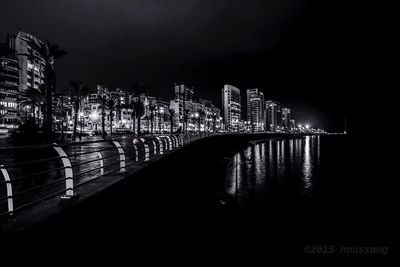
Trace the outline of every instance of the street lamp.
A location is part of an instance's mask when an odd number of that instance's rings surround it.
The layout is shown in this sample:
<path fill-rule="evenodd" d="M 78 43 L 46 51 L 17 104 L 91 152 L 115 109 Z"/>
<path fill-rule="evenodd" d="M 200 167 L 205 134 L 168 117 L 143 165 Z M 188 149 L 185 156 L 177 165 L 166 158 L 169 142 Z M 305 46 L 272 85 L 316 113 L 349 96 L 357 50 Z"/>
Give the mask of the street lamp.
<path fill-rule="evenodd" d="M 195 115 L 196 120 L 195 124 L 197 124 L 198 121 L 198 125 L 199 129 L 198 130 L 200 134 L 200 126 L 199 113 L 197 112 L 193 115 Z M 194 130 L 195 132 L 195 128 L 194 126 Z"/>

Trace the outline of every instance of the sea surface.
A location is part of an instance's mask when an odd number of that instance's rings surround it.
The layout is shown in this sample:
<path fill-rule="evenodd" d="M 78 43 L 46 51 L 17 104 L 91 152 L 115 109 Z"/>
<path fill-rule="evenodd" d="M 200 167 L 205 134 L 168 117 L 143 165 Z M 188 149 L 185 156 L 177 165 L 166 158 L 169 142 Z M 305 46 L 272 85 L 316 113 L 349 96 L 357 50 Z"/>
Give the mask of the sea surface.
<path fill-rule="evenodd" d="M 237 253 L 263 259 L 268 255 L 304 255 L 305 246 L 333 246 L 337 253 L 342 245 L 393 247 L 395 205 L 392 192 L 395 188 L 389 186 L 391 178 L 384 167 L 388 155 L 377 153 L 376 144 L 385 140 L 364 140 L 350 136 L 307 136 L 270 138 L 245 142 L 239 146 L 224 141 L 223 137 L 209 141 L 204 140 L 175 152 L 133 175 L 124 179 L 121 183 L 36 228 L 31 229 L 29 240 L 48 238 L 50 243 L 59 237 L 73 235 L 76 240 L 85 240 L 89 245 L 111 244 L 117 248 L 128 242 L 142 245 L 140 251 L 170 251 L 200 254 L 225 252 L 231 258 Z"/>

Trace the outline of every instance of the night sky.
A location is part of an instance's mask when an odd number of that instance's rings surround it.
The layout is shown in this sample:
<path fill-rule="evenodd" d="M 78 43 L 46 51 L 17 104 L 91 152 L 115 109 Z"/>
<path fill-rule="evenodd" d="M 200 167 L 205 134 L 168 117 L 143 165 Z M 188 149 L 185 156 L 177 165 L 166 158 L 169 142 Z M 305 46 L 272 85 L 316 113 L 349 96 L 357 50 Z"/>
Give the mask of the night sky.
<path fill-rule="evenodd" d="M 148 85 L 150 94 L 167 99 L 172 99 L 174 82 L 181 81 L 195 87 L 198 96 L 211 99 L 220 107 L 221 87 L 226 83 L 239 87 L 245 97 L 245 89 L 259 87 L 264 93 L 266 99 L 274 99 L 293 109 L 299 122 L 311 121 L 315 126 L 338 132 L 342 130 L 344 117 L 348 118 L 350 126 L 356 123 L 357 107 L 356 91 L 360 89 L 359 81 L 366 61 L 362 41 L 366 26 L 358 14 L 362 12 L 362 6 L 338 1 L 276 0 L 248 1 L 226 0 L 86 0 L 82 1 L 62 0 L 53 1 L 47 0 L 2 0 L 0 4 L 0 38 L 5 39 L 7 33 L 13 33 L 20 29 L 32 33 L 42 39 L 47 39 L 57 43 L 69 53 L 56 63 L 60 86 L 67 86 L 69 80 L 81 80 L 92 87 L 101 82 L 111 87 L 129 87 L 132 82 L 139 81 Z"/>

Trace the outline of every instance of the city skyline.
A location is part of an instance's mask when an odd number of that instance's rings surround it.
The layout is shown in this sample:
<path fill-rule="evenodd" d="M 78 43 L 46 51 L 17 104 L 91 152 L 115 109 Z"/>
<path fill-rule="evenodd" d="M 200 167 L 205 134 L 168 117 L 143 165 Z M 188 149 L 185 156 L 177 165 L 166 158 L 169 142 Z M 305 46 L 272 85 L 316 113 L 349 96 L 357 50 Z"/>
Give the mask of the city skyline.
<path fill-rule="evenodd" d="M 108 4 L 103 1 L 96 2 L 96 13 L 88 3 L 76 3 L 72 5 L 63 0 L 56 3 L 25 3 L 30 12 L 19 11 L 17 2 L 8 1 L 2 2 L 0 11 L 4 21 L 0 27 L 0 38 L 4 39 L 7 33 L 12 33 L 22 29 L 39 37 L 56 42 L 68 52 L 68 56 L 59 61 L 57 66 L 59 85 L 66 87 L 70 80 L 81 80 L 93 87 L 99 82 L 103 82 L 113 88 L 129 86 L 132 80 L 142 81 L 149 85 L 150 93 L 168 99 L 171 93 L 168 87 L 175 82 L 184 82 L 202 92 L 206 98 L 219 104 L 220 90 L 225 83 L 232 84 L 242 89 L 258 88 L 272 99 L 276 99 L 283 104 L 296 110 L 300 121 L 314 121 L 323 128 L 338 131 L 343 130 L 343 119 L 348 117 L 349 127 L 353 126 L 354 116 L 358 111 L 353 104 L 356 99 L 347 93 L 353 88 L 346 80 L 353 71 L 341 63 L 351 53 L 353 59 L 356 54 L 337 39 L 339 31 L 348 32 L 345 21 L 333 24 L 336 12 L 342 6 L 302 1 L 295 4 L 284 0 L 279 4 L 272 1 L 257 1 L 253 4 L 245 4 L 238 1 L 218 1 L 213 5 L 196 1 L 172 1 L 172 5 L 157 5 L 154 1 L 139 3 L 119 0 Z M 122 13 L 111 21 L 109 10 Z M 161 27 L 166 30 L 157 31 Z M 173 6 L 180 7 L 174 10 Z"/>
<path fill-rule="evenodd" d="M 247 266 L 289 261 L 345 261 L 390 262 L 396 252 L 396 205 L 389 149 L 394 150 L 387 143 L 393 132 L 391 97 L 385 92 L 392 89 L 389 78 L 395 70 L 387 61 L 393 61 L 391 36 L 387 30 L 393 26 L 390 15 L 381 19 L 379 4 L 355 1 L 285 0 L 78 0 L 0 0 L 0 241 L 5 260 L 41 262 L 59 254 L 58 261 L 72 263 L 86 257 L 104 264 L 103 256 L 111 257 L 114 265 L 129 262 L 190 262 L 203 259 L 216 265 L 242 262 Z"/>
<path fill-rule="evenodd" d="M 253 132 L 270 131 L 291 131 L 302 128 L 300 124 L 307 125 L 306 129 L 311 129 L 311 125 L 316 128 L 321 129 L 312 121 L 304 121 L 297 126 L 290 109 L 281 105 L 279 101 L 265 100 L 263 92 L 256 88 L 246 90 L 246 97 L 241 97 L 241 89 L 226 83 L 222 90 L 222 97 L 220 101 L 215 102 L 205 99 L 202 92 L 195 94 L 196 89 L 183 83 L 174 83 L 174 97 L 170 100 L 164 100 L 158 95 L 149 95 L 149 88 L 143 83 L 133 83 L 131 88 L 118 88 L 110 89 L 106 84 L 98 84 L 95 89 L 88 87 L 83 81 L 71 81 L 68 88 L 58 87 L 50 83 L 48 72 L 50 67 L 54 72 L 54 82 L 57 74 L 56 58 L 46 55 L 54 50 L 62 56 L 68 53 L 59 49 L 57 44 L 42 40 L 30 33 L 19 31 L 8 37 L 2 48 L 1 65 L 1 92 L 0 96 L 1 110 L 1 133 L 9 134 L 33 119 L 38 127 L 45 129 L 49 128 L 48 124 L 55 126 L 54 130 L 69 131 L 72 127 L 75 137 L 79 121 L 80 131 L 84 130 L 98 131 L 98 118 L 102 115 L 102 132 L 105 131 L 104 117 L 112 135 L 112 127 L 129 130 L 135 132 L 135 118 L 140 118 L 147 121 L 146 132 L 150 132 L 150 121 L 153 134 L 154 116 L 158 117 L 156 128 L 159 132 L 166 131 L 166 122 L 170 124 L 171 131 L 196 131 L 196 121 L 198 131 L 249 131 Z M 144 103 L 144 113 L 138 116 L 135 110 L 135 103 Z M 103 114 L 105 103 L 101 103 L 106 96 L 108 101 L 113 101 L 112 107 Z M 169 110 L 173 110 L 170 121 L 161 118 L 161 113 L 168 116 Z M 270 101 L 276 103 L 274 109 L 268 109 Z M 54 95 L 49 97 L 47 93 L 50 85 Z M 137 127 L 139 132 L 141 123 L 139 119 Z M 51 117 L 50 122 L 46 118 Z"/>

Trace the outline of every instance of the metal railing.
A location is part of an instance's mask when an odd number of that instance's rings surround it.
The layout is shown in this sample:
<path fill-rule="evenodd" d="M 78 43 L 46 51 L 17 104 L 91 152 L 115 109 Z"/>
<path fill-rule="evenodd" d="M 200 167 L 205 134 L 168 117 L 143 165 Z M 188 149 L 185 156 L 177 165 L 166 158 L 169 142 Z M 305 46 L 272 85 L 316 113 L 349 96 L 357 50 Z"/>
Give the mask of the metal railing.
<path fill-rule="evenodd" d="M 114 175 L 126 175 L 131 167 L 140 162 L 145 162 L 156 156 L 163 155 L 193 141 L 212 135 L 212 133 L 203 133 L 199 134 L 183 134 L 150 136 L 139 138 L 127 137 L 116 139 L 108 139 L 92 141 L 76 142 L 61 144 L 53 144 L 0 148 L 0 200 L 0 218 L 12 216 L 41 202 L 59 196 L 63 199 L 71 199 L 78 194 L 77 189 L 81 186 L 93 182 L 102 177 Z"/>

